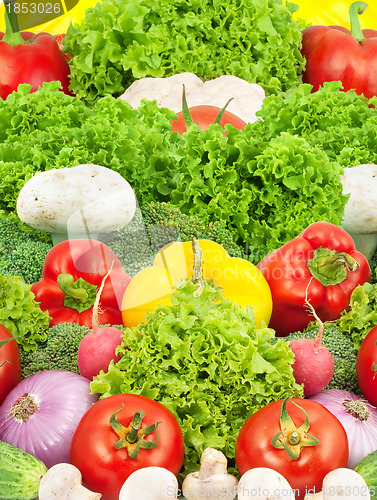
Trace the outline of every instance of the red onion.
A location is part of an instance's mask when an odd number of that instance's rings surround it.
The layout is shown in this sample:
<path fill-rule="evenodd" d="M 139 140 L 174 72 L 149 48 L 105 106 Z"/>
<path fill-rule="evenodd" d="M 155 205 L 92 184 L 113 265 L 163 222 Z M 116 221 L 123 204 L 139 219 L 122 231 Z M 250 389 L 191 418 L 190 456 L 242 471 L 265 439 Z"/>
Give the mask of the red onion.
<path fill-rule="evenodd" d="M 342 424 L 346 432 L 349 443 L 349 458 L 347 467 L 353 469 L 357 463 L 367 455 L 377 449 L 377 408 L 370 404 L 367 400 L 360 397 L 345 390 L 332 389 L 324 390 L 309 398 L 320 403 L 336 416 Z"/>
<path fill-rule="evenodd" d="M 78 374 L 64 370 L 44 370 L 24 379 L 9 393 L 0 407 L 0 440 L 20 448 L 43 461 L 48 468 L 58 463 L 69 462 L 69 448 L 73 434 L 84 413 L 98 400 L 98 396 L 90 394 L 90 380 Z"/>

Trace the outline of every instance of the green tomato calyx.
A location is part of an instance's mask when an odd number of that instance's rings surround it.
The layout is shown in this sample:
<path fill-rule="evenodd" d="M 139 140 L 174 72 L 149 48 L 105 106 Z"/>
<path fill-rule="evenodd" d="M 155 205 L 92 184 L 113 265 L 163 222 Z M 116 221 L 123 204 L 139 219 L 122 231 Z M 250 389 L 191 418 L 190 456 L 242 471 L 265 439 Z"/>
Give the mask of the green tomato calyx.
<path fill-rule="evenodd" d="M 110 420 L 110 424 L 112 428 L 120 438 L 114 445 L 117 450 L 124 448 L 126 448 L 130 458 L 137 458 L 140 448 L 145 449 L 153 449 L 159 444 L 159 437 L 157 427 L 160 422 L 157 422 L 145 428 L 141 428 L 142 421 L 144 417 L 144 412 L 140 411 L 136 412 L 130 424 L 126 427 L 118 422 L 115 417 L 118 413 L 124 409 L 124 406 L 111 415 Z M 155 431 L 156 433 L 156 439 L 154 442 L 145 440 L 144 437 Z"/>
<path fill-rule="evenodd" d="M 310 426 L 309 418 L 307 412 L 301 407 L 292 401 L 290 402 L 301 410 L 305 415 L 306 418 L 304 422 L 301 426 L 297 427 L 292 420 L 287 410 L 287 402 L 289 398 L 285 398 L 282 404 L 280 416 L 280 424 L 281 430 L 273 436 L 271 443 L 276 449 L 284 449 L 293 460 L 299 459 L 302 447 L 307 447 L 314 446 L 320 443 L 318 439 L 308 433 Z"/>

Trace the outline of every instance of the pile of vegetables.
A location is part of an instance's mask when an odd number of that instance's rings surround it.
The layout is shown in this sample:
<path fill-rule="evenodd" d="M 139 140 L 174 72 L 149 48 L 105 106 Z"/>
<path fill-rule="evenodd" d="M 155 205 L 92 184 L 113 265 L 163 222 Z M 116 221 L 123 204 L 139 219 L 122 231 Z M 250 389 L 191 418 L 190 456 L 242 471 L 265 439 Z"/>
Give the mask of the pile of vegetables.
<path fill-rule="evenodd" d="M 361 32 L 358 17 L 368 6 L 358 1 L 350 6 L 351 28 L 307 26 L 291 17 L 297 6 L 278 0 L 199 1 L 188 4 L 175 0 L 105 0 L 86 11 L 84 18 L 61 36 L 19 34 L 14 4 L 5 0 L 7 34 L 0 34 L 0 59 L 10 71 L 0 74 L 0 500 L 136 499 L 185 500 L 268 498 L 299 500 L 340 498 L 371 498 L 377 485 L 377 322 L 376 311 L 377 215 L 373 208 L 377 155 L 376 31 Z M 357 53 L 368 54 L 368 79 L 363 65 L 344 71 L 353 55 L 341 46 L 328 74 L 315 54 L 329 56 L 326 39 L 345 40 Z M 42 60 L 33 58 L 42 44 L 65 74 L 59 83 Z M 29 52 L 28 64 L 20 65 L 16 54 Z"/>
<path fill-rule="evenodd" d="M 194 470 L 205 447 L 209 446 L 221 450 L 229 458 L 234 458 L 234 443 L 245 416 L 273 400 L 283 398 L 294 392 L 301 393 L 301 388 L 295 384 L 291 367 L 294 357 L 283 339 L 272 345 L 273 332 L 265 326 L 256 328 L 251 309 L 245 312 L 224 297 L 217 286 L 206 283 L 200 295 L 195 297 L 197 286 L 190 280 L 177 285 L 177 290 L 171 296 L 172 306 L 158 306 L 139 327 L 126 330 L 123 343 L 120 347 L 121 358 L 118 363 L 111 363 L 107 371 L 94 378 L 91 387 L 93 391 L 104 397 L 119 393 L 137 393 L 160 401 L 176 415 L 184 433 L 186 449 L 184 473 Z"/>

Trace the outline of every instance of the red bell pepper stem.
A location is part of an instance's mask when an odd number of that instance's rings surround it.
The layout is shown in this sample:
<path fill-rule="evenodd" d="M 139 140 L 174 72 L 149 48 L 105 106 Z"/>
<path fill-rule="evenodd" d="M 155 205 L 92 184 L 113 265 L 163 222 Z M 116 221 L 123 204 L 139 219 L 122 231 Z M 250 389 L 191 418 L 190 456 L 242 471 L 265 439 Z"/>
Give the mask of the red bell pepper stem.
<path fill-rule="evenodd" d="M 365 38 L 361 29 L 358 15 L 364 12 L 368 5 L 364 2 L 360 1 L 355 1 L 357 2 L 352 3 L 349 9 L 350 20 L 351 28 L 351 34 L 359 43 L 364 42 Z"/>
<path fill-rule="evenodd" d="M 355 259 L 345 252 L 339 252 L 326 248 L 320 247 L 314 251 L 312 259 L 308 260 L 307 266 L 313 276 L 324 286 L 335 285 L 339 284 L 347 278 L 347 271 L 356 271 L 360 265 Z"/>
<path fill-rule="evenodd" d="M 14 10 L 14 2 L 5 0 L 4 4 L 5 10 L 5 22 L 6 30 L 4 35 L 2 41 L 9 45 L 13 46 L 25 43 L 20 33 L 17 15 Z"/>

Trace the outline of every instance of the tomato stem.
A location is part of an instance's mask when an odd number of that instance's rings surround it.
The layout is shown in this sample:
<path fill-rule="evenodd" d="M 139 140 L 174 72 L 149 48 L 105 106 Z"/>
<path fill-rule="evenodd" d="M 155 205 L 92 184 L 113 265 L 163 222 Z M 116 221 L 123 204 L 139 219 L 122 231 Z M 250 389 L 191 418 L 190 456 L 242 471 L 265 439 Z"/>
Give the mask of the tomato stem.
<path fill-rule="evenodd" d="M 144 411 L 139 411 L 135 413 L 129 426 L 125 427 L 116 420 L 115 416 L 125 408 L 123 406 L 111 415 L 110 420 L 110 424 L 112 428 L 120 438 L 113 446 L 118 450 L 126 447 L 130 458 L 136 458 L 140 449 L 153 449 L 159 444 L 159 438 L 157 430 L 157 427 L 160 422 L 151 425 L 144 428 L 141 428 L 142 421 L 144 417 Z M 156 430 L 156 439 L 154 442 L 145 440 L 143 437 L 150 434 Z"/>
<path fill-rule="evenodd" d="M 306 418 L 304 422 L 301 426 L 297 427 L 292 420 L 287 410 L 287 401 L 291 398 L 286 398 L 282 403 L 280 418 L 280 424 L 281 430 L 274 435 L 271 442 L 272 446 L 278 449 L 284 449 L 291 458 L 295 460 L 299 458 L 302 448 L 314 446 L 318 444 L 319 440 L 307 433 L 310 427 L 309 418 L 307 412 L 301 407 L 291 400 L 290 401 L 293 405 L 302 410 Z"/>
<path fill-rule="evenodd" d="M 233 99 L 233 97 L 229 99 L 222 109 L 221 109 L 214 122 L 215 123 L 220 125 L 221 120 L 224 113 L 229 104 Z"/>
<path fill-rule="evenodd" d="M 195 124 L 190 112 L 189 107 L 187 101 L 186 94 L 185 85 L 183 85 L 182 100 L 182 113 L 185 125 L 186 125 L 186 130 L 188 130 L 191 126 Z"/>

